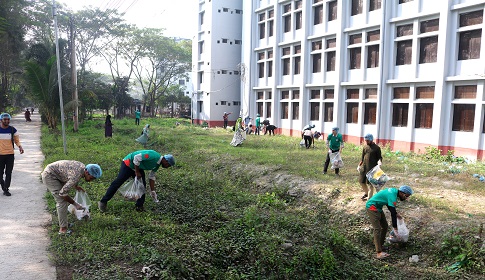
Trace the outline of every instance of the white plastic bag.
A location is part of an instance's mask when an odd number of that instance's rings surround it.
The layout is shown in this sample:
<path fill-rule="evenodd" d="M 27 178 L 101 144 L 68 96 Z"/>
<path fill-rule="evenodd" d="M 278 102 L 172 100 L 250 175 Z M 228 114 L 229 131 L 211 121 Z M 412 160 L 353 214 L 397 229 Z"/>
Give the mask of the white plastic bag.
<path fill-rule="evenodd" d="M 301 147 L 305 147 L 305 140 L 301 140 L 300 143 L 300 145 Z"/>
<path fill-rule="evenodd" d="M 380 167 L 381 166 L 377 165 L 369 171 L 366 175 L 368 181 L 374 186 L 375 186 L 376 190 L 379 191 L 389 179 L 389 178 Z"/>
<path fill-rule="evenodd" d="M 68 211 L 77 217 L 78 220 L 87 219 L 90 217 L 89 207 L 91 206 L 91 201 L 88 196 L 86 192 L 82 191 L 76 191 L 75 198 L 74 196 L 74 201 L 79 204 L 85 208 L 84 210 L 77 210 L 75 206 L 71 203 L 68 207 Z"/>
<path fill-rule="evenodd" d="M 125 200 L 130 201 L 136 201 L 140 198 L 145 194 L 145 188 L 142 181 L 137 179 L 135 176 L 135 179 L 131 179 L 126 182 L 118 189 L 121 194 L 124 198 Z"/>
<path fill-rule="evenodd" d="M 394 230 L 391 230 L 391 235 L 390 233 L 389 241 L 394 243 L 401 242 L 407 242 L 409 237 L 409 230 L 406 225 L 403 219 L 399 219 L 398 217 L 397 221 L 398 235 L 397 237 L 394 233 Z"/>
<path fill-rule="evenodd" d="M 341 157 L 340 152 L 336 151 L 338 152 L 331 153 L 329 154 L 330 158 L 331 168 L 332 169 L 342 168 L 344 165 Z"/>

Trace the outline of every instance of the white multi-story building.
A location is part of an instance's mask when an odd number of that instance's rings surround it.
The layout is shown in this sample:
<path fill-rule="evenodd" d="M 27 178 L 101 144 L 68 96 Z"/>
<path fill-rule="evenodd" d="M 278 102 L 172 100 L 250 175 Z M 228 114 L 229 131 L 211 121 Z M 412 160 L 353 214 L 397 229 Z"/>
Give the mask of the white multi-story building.
<path fill-rule="evenodd" d="M 300 136 L 302 127 L 308 124 L 315 124 L 317 130 L 327 135 L 333 126 L 338 126 L 346 141 L 359 144 L 367 133 L 371 133 L 379 144 L 389 144 L 393 150 L 424 152 L 426 147 L 433 146 L 445 151 L 454 150 L 456 155 L 481 159 L 485 158 L 485 91 L 485 53 L 483 13 L 485 6 L 485 0 L 266 0 L 247 0 L 243 1 L 212 1 L 212 3 L 241 3 L 243 12 L 241 68 L 241 111 L 253 117 L 259 113 L 263 119 L 268 119 L 278 127 L 279 133 Z M 200 1 L 199 6 L 214 15 L 220 7 L 208 9 L 210 1 Z M 211 28 L 230 24 L 212 19 Z M 198 38 L 200 43 L 206 33 L 201 31 Z M 212 52 L 210 56 L 218 58 L 220 54 Z M 198 71 L 203 68 L 199 60 Z"/>
<path fill-rule="evenodd" d="M 240 67 L 242 47 L 242 0 L 199 0 L 198 32 L 193 43 L 193 61 L 192 65 L 194 76 L 194 91 L 192 95 L 192 118 L 194 123 L 200 123 L 207 122 L 209 126 L 223 126 L 223 112 L 232 112 L 228 119 L 233 123 L 241 112 L 241 67 Z"/>

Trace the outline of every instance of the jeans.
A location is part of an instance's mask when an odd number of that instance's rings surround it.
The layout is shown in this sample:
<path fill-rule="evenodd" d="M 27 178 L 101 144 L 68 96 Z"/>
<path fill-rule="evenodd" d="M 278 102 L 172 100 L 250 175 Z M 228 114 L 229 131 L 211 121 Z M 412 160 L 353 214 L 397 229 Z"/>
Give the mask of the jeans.
<path fill-rule="evenodd" d="M 325 162 L 324 166 L 324 170 L 325 174 L 327 172 L 330 161 L 330 153 L 327 153 L 326 161 Z M 335 168 L 335 174 L 339 174 L 339 168 Z M 332 150 L 332 153 L 340 151 L 338 150 Z"/>
<path fill-rule="evenodd" d="M 140 123 L 140 118 L 136 118 L 135 121 L 135 125 L 139 125 Z"/>
<path fill-rule="evenodd" d="M 0 183 L 3 191 L 8 191 L 11 183 L 11 175 L 13 170 L 14 164 L 14 154 L 11 154 L 7 155 L 0 155 Z M 5 175 L 5 180 L 4 177 L 4 173 Z"/>
<path fill-rule="evenodd" d="M 226 119 L 222 120 L 224 121 L 224 126 L 223 126 L 225 130 L 227 128 L 228 124 L 228 120 Z"/>
<path fill-rule="evenodd" d="M 305 144 L 305 146 L 308 150 L 311 146 L 312 142 L 312 137 L 310 136 L 305 135 L 304 138 Z"/>
<path fill-rule="evenodd" d="M 106 193 L 100 201 L 103 203 L 107 203 L 116 193 L 119 188 L 129 179 L 135 177 L 135 171 L 128 166 L 122 161 L 121 164 L 119 173 L 117 177 L 111 184 L 107 189 Z M 145 201 L 145 193 L 143 196 L 136 201 L 136 207 L 142 207 Z M 145 174 L 144 170 L 140 169 L 144 186 L 146 186 Z"/>

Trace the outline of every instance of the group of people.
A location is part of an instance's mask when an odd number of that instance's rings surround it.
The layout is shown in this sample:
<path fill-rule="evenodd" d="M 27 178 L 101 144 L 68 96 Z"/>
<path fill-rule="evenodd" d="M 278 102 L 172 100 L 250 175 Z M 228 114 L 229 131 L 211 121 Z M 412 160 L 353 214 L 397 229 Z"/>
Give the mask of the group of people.
<path fill-rule="evenodd" d="M 72 160 L 61 160 L 52 163 L 46 166 L 42 173 L 42 180 L 55 199 L 57 212 L 59 221 L 59 234 L 69 233 L 68 227 L 67 208 L 71 204 L 78 210 L 83 210 L 84 207 L 72 199 L 69 195 L 69 191 L 74 188 L 79 191 L 85 191 L 79 185 L 79 181 L 83 179 L 88 182 L 98 179 L 102 176 L 102 168 L 97 164 L 84 164 L 78 161 Z M 153 150 L 139 150 L 126 155 L 121 162 L 120 170 L 115 180 L 112 181 L 105 194 L 98 203 L 98 207 L 101 212 L 107 212 L 107 203 L 115 194 L 122 185 L 131 178 L 135 177 L 143 182 L 143 186 L 146 186 L 145 171 L 149 171 L 149 179 L 150 195 L 155 201 L 159 201 L 155 189 L 155 174 L 160 167 L 167 168 L 175 165 L 175 158 L 170 154 L 163 155 Z M 135 210 L 140 212 L 144 211 L 145 193 L 135 202 Z"/>

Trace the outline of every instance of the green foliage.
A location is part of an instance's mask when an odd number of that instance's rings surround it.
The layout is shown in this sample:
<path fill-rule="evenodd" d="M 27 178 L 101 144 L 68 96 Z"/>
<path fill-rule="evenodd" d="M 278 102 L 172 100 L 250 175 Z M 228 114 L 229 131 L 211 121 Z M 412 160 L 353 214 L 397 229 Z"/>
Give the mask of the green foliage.
<path fill-rule="evenodd" d="M 445 268 L 446 270 L 452 272 L 456 272 L 461 269 L 475 271 L 478 273 L 485 273 L 485 250 L 481 240 L 475 236 L 473 232 L 465 232 L 459 229 L 453 229 L 444 235 L 439 253 L 440 255 L 446 258 L 442 261 L 453 262 Z M 483 230 L 483 224 L 481 224 L 479 232 Z"/>

